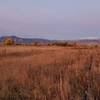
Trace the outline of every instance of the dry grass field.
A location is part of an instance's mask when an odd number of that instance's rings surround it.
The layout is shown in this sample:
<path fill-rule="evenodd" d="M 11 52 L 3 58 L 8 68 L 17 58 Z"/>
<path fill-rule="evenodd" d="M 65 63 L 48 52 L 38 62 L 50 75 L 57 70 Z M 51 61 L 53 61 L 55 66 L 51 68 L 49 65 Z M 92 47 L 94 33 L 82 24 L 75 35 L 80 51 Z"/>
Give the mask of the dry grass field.
<path fill-rule="evenodd" d="M 100 100 L 100 48 L 72 48 L 64 47 L 50 46 L 52 47 L 44 46 L 39 47 L 31 46 L 1 46 L 0 49 L 0 100 Z"/>

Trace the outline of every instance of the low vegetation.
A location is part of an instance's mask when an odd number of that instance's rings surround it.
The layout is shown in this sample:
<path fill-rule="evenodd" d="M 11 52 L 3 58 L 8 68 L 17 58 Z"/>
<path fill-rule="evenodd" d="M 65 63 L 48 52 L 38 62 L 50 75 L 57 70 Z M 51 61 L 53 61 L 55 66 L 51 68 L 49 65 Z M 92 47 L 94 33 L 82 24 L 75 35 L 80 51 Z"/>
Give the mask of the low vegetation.
<path fill-rule="evenodd" d="M 15 41 L 11 38 L 6 38 L 3 42 L 4 45 L 15 45 Z"/>
<path fill-rule="evenodd" d="M 1 47 L 0 48 L 0 100 L 100 100 L 100 48 L 71 48 L 65 47 L 65 48 L 57 46 L 45 46 L 41 47 L 29 46 L 30 47 L 24 46 L 7 46 L 3 46 Z"/>

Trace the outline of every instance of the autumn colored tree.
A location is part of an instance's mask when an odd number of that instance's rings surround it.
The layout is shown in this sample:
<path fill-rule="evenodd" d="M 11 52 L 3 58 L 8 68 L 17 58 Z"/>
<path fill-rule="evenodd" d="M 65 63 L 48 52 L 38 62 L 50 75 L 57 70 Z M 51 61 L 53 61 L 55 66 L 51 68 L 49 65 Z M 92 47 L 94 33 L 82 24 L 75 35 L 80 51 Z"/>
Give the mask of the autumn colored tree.
<path fill-rule="evenodd" d="M 7 45 L 14 45 L 15 43 L 15 41 L 11 38 L 7 38 L 4 40 L 4 44 Z"/>

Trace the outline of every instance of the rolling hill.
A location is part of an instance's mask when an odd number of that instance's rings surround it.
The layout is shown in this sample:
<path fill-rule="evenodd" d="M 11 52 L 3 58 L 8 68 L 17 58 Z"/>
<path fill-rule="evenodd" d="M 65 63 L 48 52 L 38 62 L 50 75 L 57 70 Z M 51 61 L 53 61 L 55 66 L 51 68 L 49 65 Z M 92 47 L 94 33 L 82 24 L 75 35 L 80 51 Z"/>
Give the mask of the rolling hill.
<path fill-rule="evenodd" d="M 30 44 L 35 42 L 47 44 L 48 43 L 53 43 L 57 41 L 61 41 L 59 40 L 53 40 L 38 38 L 23 38 L 15 36 L 3 36 L 1 37 L 0 38 L 0 42 L 2 42 L 7 38 L 11 38 L 18 44 Z M 74 42 L 82 44 L 100 44 L 100 39 L 81 39 L 79 40 L 63 40 L 66 42 Z"/>
<path fill-rule="evenodd" d="M 51 41 L 52 40 L 38 38 L 23 38 L 15 36 L 4 36 L 0 37 L 0 42 L 2 42 L 7 38 L 11 38 L 18 44 L 30 44 L 35 42 L 42 43 L 50 43 Z"/>

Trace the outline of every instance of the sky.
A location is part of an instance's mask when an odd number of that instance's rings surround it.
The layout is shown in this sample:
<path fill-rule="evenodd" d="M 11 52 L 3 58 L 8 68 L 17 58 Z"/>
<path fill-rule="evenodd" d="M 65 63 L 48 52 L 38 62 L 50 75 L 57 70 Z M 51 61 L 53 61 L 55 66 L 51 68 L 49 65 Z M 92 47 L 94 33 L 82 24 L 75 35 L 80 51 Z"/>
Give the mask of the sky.
<path fill-rule="evenodd" d="M 71 39 L 90 38 L 100 38 L 100 0 L 0 0 L 0 36 L 9 35 L 14 35 L 23 37 L 36 38 L 58 39 Z"/>

